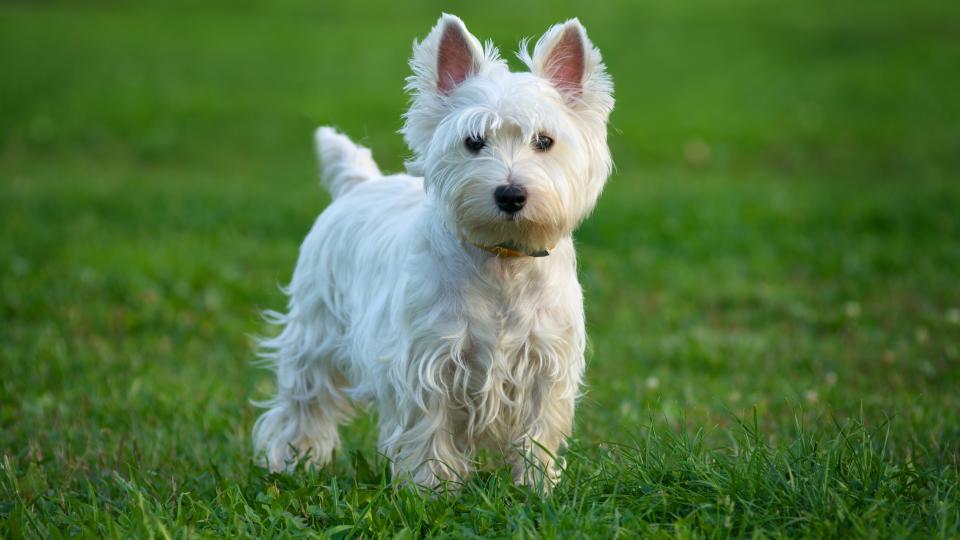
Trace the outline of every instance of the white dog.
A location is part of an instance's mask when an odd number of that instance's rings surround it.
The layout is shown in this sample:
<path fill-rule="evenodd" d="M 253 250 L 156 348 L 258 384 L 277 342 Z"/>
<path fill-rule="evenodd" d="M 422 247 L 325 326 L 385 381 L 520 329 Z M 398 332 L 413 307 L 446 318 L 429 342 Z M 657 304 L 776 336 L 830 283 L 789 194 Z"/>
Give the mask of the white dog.
<path fill-rule="evenodd" d="M 253 429 L 257 453 L 272 470 L 288 468 L 300 457 L 322 465 L 339 445 L 338 425 L 349 420 L 353 403 L 376 402 L 379 410 L 379 447 L 392 460 L 394 475 L 428 486 L 469 475 L 477 449 L 486 448 L 506 456 L 518 483 L 553 483 L 560 470 L 557 454 L 570 432 L 584 367 L 585 328 L 572 233 L 593 208 L 612 167 L 606 139 L 607 121 L 613 106 L 612 83 L 598 54 L 577 19 L 550 28 L 529 55 L 523 42 L 520 56 L 531 72 L 511 73 L 491 43 L 482 46 L 456 16 L 443 15 L 428 37 L 414 47 L 407 87 L 413 98 L 401 132 L 413 153 L 406 175 L 383 176 L 368 151 L 326 126 L 316 131 L 323 180 L 334 199 L 305 238 L 290 286 L 288 312 L 268 315 L 283 331 L 261 343 L 277 374 L 277 393 Z"/>

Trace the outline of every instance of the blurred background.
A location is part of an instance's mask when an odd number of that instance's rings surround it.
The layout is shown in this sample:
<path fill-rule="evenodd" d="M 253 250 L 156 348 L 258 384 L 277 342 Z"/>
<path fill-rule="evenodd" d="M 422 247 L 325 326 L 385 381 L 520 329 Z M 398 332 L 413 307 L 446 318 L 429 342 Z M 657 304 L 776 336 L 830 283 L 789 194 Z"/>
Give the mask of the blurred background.
<path fill-rule="evenodd" d="M 397 132 L 407 99 L 402 90 L 412 40 L 424 36 L 444 10 L 461 16 L 476 36 L 494 41 L 511 63 L 520 37 L 537 37 L 552 24 L 578 15 L 604 56 L 617 90 L 609 140 L 617 167 L 597 209 L 577 234 L 591 343 L 587 392 L 578 413 L 577 439 L 586 443 L 623 440 L 648 423 L 705 428 L 709 440 L 722 440 L 735 415 L 756 410 L 762 429 L 774 439 L 801 418 L 815 429 L 829 429 L 834 418 L 861 417 L 869 424 L 892 423 L 894 442 L 957 448 L 960 404 L 960 99 L 959 3 L 939 0 L 855 2 L 684 1 L 524 3 L 492 1 L 451 3 L 173 0 L 132 2 L 3 1 L 0 5 L 0 415 L 3 452 L 17 463 L 42 463 L 50 475 L 91 465 L 118 448 L 135 447 L 143 462 L 161 470 L 187 472 L 199 462 L 246 463 L 255 410 L 248 401 L 269 394 L 271 374 L 254 367 L 250 335 L 272 332 L 259 320 L 258 310 L 285 305 L 277 286 L 289 280 L 300 242 L 328 200 L 316 180 L 310 133 L 319 124 L 333 124 L 370 147 L 384 170 L 399 171 L 408 152 Z M 347 430 L 347 445 L 374 450 L 369 417 Z"/>

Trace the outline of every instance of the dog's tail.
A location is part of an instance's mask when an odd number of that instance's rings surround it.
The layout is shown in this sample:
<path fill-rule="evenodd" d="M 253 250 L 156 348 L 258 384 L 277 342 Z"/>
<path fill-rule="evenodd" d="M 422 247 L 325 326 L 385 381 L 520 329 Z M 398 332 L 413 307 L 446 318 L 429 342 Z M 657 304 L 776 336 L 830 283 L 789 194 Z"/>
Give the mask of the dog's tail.
<path fill-rule="evenodd" d="M 369 149 L 355 144 L 347 137 L 339 133 L 331 127 L 319 127 L 315 133 L 315 141 L 317 154 L 321 165 L 321 180 L 334 199 L 351 189 L 355 184 L 383 175 L 373 160 Z"/>

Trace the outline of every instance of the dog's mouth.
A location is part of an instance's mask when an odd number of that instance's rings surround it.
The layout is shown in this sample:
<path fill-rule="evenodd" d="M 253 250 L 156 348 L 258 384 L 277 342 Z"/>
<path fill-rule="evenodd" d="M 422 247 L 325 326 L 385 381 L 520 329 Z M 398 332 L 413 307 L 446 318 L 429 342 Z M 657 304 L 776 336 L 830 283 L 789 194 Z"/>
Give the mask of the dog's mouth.
<path fill-rule="evenodd" d="M 559 224 L 541 221 L 535 213 L 531 214 L 526 208 L 515 213 L 501 212 L 487 213 L 477 212 L 473 206 L 462 205 L 455 214 L 456 227 L 464 243 L 500 257 L 530 257 L 539 258 L 549 256 L 563 232 Z"/>
<path fill-rule="evenodd" d="M 514 216 L 510 219 L 497 219 L 489 221 L 481 226 L 461 227 L 463 237 L 469 244 L 502 257 L 547 257 L 555 247 L 558 237 L 557 231 L 552 227 L 541 224 L 528 219 L 523 216 Z"/>

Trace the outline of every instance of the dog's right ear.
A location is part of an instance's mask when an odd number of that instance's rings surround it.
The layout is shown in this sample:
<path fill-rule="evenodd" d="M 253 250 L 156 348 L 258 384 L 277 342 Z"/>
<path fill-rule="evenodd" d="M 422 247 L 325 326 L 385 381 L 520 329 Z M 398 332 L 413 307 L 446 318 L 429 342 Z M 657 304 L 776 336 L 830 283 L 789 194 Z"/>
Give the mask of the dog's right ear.
<path fill-rule="evenodd" d="M 453 15 L 443 14 L 438 22 L 423 42 L 415 43 L 410 65 L 414 73 L 408 80 L 408 88 L 413 94 L 436 93 L 447 95 L 468 78 L 480 72 L 488 60 L 487 55 L 479 40 L 468 31 L 462 20 Z"/>
<path fill-rule="evenodd" d="M 450 111 L 450 95 L 459 86 L 472 77 L 482 74 L 492 69 L 506 68 L 496 48 L 489 42 L 483 47 L 478 39 L 468 32 L 463 22 L 456 16 L 443 14 L 428 36 L 421 42 L 414 41 L 413 53 L 410 63 L 413 73 L 406 79 L 406 88 L 412 99 L 409 110 L 404 114 L 404 125 L 400 132 L 415 156 L 405 164 L 411 174 L 423 175 L 422 161 L 439 124 Z"/>

